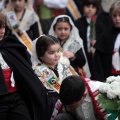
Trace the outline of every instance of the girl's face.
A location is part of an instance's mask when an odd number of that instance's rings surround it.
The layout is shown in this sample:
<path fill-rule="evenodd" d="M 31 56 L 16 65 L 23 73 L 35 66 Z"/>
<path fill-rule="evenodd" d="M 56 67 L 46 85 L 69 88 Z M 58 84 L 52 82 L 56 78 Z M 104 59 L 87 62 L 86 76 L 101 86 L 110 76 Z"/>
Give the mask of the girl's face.
<path fill-rule="evenodd" d="M 3 38 L 5 33 L 5 26 L 4 26 L 0 28 L 0 42 Z"/>
<path fill-rule="evenodd" d="M 112 13 L 112 19 L 115 26 L 116 27 L 120 28 L 120 12 L 116 13 Z"/>
<path fill-rule="evenodd" d="M 47 51 L 45 53 L 43 57 L 40 57 L 45 64 L 50 67 L 53 67 L 54 69 L 55 65 L 57 65 L 58 62 L 60 58 L 60 46 L 57 42 L 56 44 L 52 45 L 49 46 Z"/>
<path fill-rule="evenodd" d="M 15 10 L 18 12 L 23 11 L 25 7 L 26 3 L 25 0 L 12 0 L 13 5 Z"/>
<path fill-rule="evenodd" d="M 94 15 L 96 14 L 97 10 L 97 8 L 91 4 L 92 5 L 84 6 L 83 10 L 84 12 L 84 16 L 88 17 L 89 18 Z"/>
<path fill-rule="evenodd" d="M 57 24 L 56 22 L 55 31 L 55 32 L 60 40 L 63 41 L 67 40 L 67 39 L 69 36 L 71 31 L 71 27 L 70 27 L 69 23 L 65 22 L 58 22 Z"/>

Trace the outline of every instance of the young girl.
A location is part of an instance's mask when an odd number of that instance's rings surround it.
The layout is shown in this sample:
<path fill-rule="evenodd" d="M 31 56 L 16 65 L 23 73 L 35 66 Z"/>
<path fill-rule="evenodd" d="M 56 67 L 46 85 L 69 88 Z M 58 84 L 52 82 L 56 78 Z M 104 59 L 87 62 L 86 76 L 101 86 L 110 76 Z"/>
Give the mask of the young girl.
<path fill-rule="evenodd" d="M 60 44 L 58 40 L 58 39 L 53 36 L 49 35 L 43 35 L 34 41 L 35 45 L 35 51 L 33 51 L 32 58 L 33 68 L 40 79 L 46 87 L 48 89 L 50 89 L 59 92 L 59 87 L 58 89 L 50 83 L 49 79 L 52 79 L 52 83 L 54 78 L 55 81 L 53 82 L 57 82 L 60 85 L 63 79 L 70 75 L 71 74 L 76 74 L 76 73 L 72 67 L 70 65 L 69 59 L 68 59 L 62 55 L 61 50 Z"/>
<path fill-rule="evenodd" d="M 77 75 L 77 74 L 74 70 L 70 65 L 69 60 L 65 57 L 62 56 L 60 51 L 61 49 L 60 44 L 58 40 L 58 39 L 53 36 L 49 35 L 44 35 L 40 37 L 35 41 L 35 50 L 33 51 L 32 58 L 33 68 L 35 71 L 35 72 L 46 88 L 48 92 L 48 103 L 49 107 L 48 109 L 49 113 L 48 117 L 50 117 L 52 112 L 52 110 L 57 99 L 58 99 L 58 95 L 61 83 L 63 79 L 70 75 Z"/>
<path fill-rule="evenodd" d="M 27 48 L 29 53 L 31 54 L 32 50 L 32 40 L 36 39 L 41 33 L 42 33 L 40 24 L 38 16 L 37 16 L 32 7 L 29 0 L 9 0 L 9 4 L 7 6 L 6 11 L 4 11 L 7 17 L 7 29 L 8 27 L 6 34 L 10 36 L 17 37 L 17 39 L 23 43 Z"/>
<path fill-rule="evenodd" d="M 33 40 L 37 38 L 40 34 L 42 34 L 41 26 L 40 25 L 39 18 L 36 13 L 35 13 L 29 0 L 9 0 L 9 4 L 8 4 L 6 9 L 6 13 L 8 20 L 8 25 L 9 29 L 13 32 L 11 33 L 15 33 L 17 32 L 16 29 L 18 29 L 26 32 L 30 39 Z M 11 18 L 13 18 L 12 20 L 11 22 Z"/>
<path fill-rule="evenodd" d="M 66 15 L 61 15 L 57 17 L 56 17 L 53 22 L 49 31 L 49 34 L 54 36 L 58 38 L 59 41 L 61 46 L 63 49 L 63 56 L 67 57 L 70 61 L 71 65 L 76 69 L 78 67 L 83 68 L 84 64 L 85 66 L 86 60 L 85 55 L 84 53 L 82 40 L 79 36 L 78 30 L 77 29 L 74 25 L 70 17 Z M 87 77 L 90 77 L 90 75 L 87 75 Z M 89 72 L 86 72 L 86 69 L 85 72 L 89 74 Z M 87 69 L 89 69 L 88 67 Z"/>

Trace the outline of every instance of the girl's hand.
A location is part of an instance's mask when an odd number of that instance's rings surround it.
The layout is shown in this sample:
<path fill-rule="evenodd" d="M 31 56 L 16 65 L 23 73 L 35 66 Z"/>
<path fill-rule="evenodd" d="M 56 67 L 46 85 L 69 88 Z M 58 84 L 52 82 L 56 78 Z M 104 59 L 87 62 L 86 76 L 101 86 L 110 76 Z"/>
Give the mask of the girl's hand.
<path fill-rule="evenodd" d="M 63 56 L 67 57 L 69 59 L 70 58 L 74 58 L 74 53 L 67 51 L 63 51 Z"/>
<path fill-rule="evenodd" d="M 93 47 L 96 42 L 96 40 L 91 40 L 91 44 Z"/>

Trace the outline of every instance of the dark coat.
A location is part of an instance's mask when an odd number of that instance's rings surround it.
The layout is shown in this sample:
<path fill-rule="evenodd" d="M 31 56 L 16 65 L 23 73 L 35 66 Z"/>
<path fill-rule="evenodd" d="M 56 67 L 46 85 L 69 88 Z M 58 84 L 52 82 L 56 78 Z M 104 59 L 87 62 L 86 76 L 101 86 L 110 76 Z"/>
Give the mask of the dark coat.
<path fill-rule="evenodd" d="M 83 39 L 83 43 L 84 47 L 88 62 L 90 70 L 91 73 L 92 71 L 92 57 L 93 59 L 92 54 L 88 53 L 87 40 L 87 29 L 89 25 L 86 19 L 86 17 L 82 16 L 84 17 L 79 18 L 75 23 L 76 27 L 78 28 L 80 37 Z M 96 40 L 99 40 L 103 33 L 104 33 L 105 29 L 102 23 L 97 19 L 95 25 L 96 36 Z"/>
<path fill-rule="evenodd" d="M 85 56 L 83 52 L 82 48 L 78 50 L 75 54 L 75 57 L 77 57 L 73 60 L 70 59 L 70 64 L 71 64 L 73 68 L 80 67 L 81 68 L 85 65 L 86 61 Z"/>
<path fill-rule="evenodd" d="M 47 99 L 46 95 L 46 91 L 44 87 L 40 81 L 34 73 L 34 72 L 31 67 L 30 62 L 30 57 L 29 57 L 27 52 L 26 47 L 17 40 L 13 38 L 9 37 L 7 37 L 1 41 L 0 46 L 0 52 L 2 55 L 4 59 L 10 67 L 12 69 L 14 77 L 18 90 L 22 96 L 26 103 L 29 109 L 30 114 L 32 118 L 32 120 L 46 120 L 47 114 L 46 116 L 47 111 L 46 106 L 47 102 L 46 104 Z M 2 72 L 1 68 L 0 71 L 0 94 L 5 94 L 8 92 L 7 88 L 5 84 L 4 78 Z"/>
<path fill-rule="evenodd" d="M 92 78 L 96 80 L 103 81 L 105 81 L 107 77 L 111 76 L 112 74 L 113 76 L 112 71 L 112 57 L 115 41 L 117 36 L 120 32 L 120 29 L 114 27 L 112 28 L 102 36 L 101 40 L 97 41 L 95 45 L 96 51 L 94 55 L 93 62 L 93 74 Z"/>
<path fill-rule="evenodd" d="M 79 18 L 75 23 L 76 27 L 78 28 L 80 37 L 83 39 L 83 42 L 86 55 L 88 56 L 88 52 L 86 51 L 88 51 L 87 46 L 87 28 L 89 24 L 88 23 L 86 19 L 86 17 L 82 16 L 84 17 Z M 102 23 L 97 19 L 96 22 L 95 26 L 96 36 L 96 40 L 99 40 L 105 29 Z"/>

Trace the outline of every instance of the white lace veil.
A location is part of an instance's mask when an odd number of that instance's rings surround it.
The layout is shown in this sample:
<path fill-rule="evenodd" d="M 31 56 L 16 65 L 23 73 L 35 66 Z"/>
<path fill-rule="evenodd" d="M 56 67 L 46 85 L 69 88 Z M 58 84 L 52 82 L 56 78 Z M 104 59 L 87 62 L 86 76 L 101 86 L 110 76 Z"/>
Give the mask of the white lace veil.
<path fill-rule="evenodd" d="M 36 66 L 40 63 L 41 63 L 37 56 L 36 51 L 36 43 L 38 39 L 42 36 L 45 36 L 43 35 L 40 36 L 33 41 L 32 40 L 33 44 L 33 49 L 31 57 L 32 67 L 34 70 Z"/>
<path fill-rule="evenodd" d="M 58 16 L 54 19 L 50 29 L 49 31 L 49 35 L 51 35 L 57 37 L 57 36 L 53 28 L 56 23 L 58 18 L 68 17 L 66 18 L 68 18 L 70 23 L 72 27 L 72 28 L 69 38 L 73 38 L 80 44 L 79 49 L 82 47 L 83 47 L 83 42 L 79 35 L 79 34 L 78 30 L 69 16 L 65 15 L 60 15 Z M 68 40 L 69 40 L 69 39 L 68 38 Z"/>

